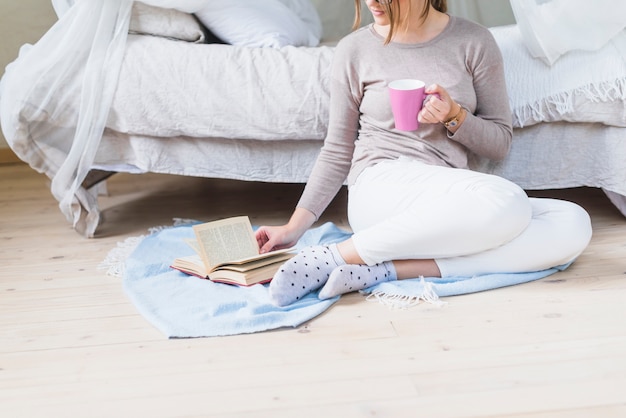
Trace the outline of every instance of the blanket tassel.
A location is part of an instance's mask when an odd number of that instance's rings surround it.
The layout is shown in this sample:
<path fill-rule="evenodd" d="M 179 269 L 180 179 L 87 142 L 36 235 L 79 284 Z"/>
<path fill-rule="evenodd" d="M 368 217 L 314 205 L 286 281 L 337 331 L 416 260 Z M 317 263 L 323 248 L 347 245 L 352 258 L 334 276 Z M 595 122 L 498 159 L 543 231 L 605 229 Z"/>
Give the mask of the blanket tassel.
<path fill-rule="evenodd" d="M 106 257 L 97 267 L 98 270 L 106 270 L 106 275 L 121 278 L 123 278 L 126 259 L 130 256 L 146 236 L 154 234 L 168 228 L 192 224 L 198 222 L 193 220 L 180 218 L 173 218 L 173 226 L 158 226 L 149 228 L 148 235 L 135 236 L 126 238 L 124 241 L 117 243 L 116 247 L 109 251 Z"/>
<path fill-rule="evenodd" d="M 371 301 L 376 301 L 386 306 L 391 309 L 407 309 L 416 305 L 423 301 L 434 305 L 438 307 L 444 306 L 448 302 L 441 301 L 435 291 L 431 282 L 426 282 L 422 276 L 419 284 L 423 287 L 423 292 L 419 295 L 394 294 L 386 293 L 383 291 L 374 291 L 367 296 L 366 300 Z"/>

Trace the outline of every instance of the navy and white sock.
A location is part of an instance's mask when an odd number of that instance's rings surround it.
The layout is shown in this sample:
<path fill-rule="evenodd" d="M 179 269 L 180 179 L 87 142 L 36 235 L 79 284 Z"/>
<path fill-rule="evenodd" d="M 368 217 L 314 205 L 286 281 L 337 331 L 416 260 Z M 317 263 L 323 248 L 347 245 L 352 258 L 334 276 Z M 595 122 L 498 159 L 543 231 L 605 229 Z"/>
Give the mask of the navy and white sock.
<path fill-rule="evenodd" d="M 307 247 L 282 265 L 274 276 L 269 286 L 269 294 L 273 304 L 280 306 L 285 306 L 295 302 L 307 294 L 320 288 L 326 283 L 332 271 L 339 266 L 346 264 L 337 249 L 336 244 L 332 244 L 328 246 L 315 246 Z"/>
<path fill-rule="evenodd" d="M 348 264 L 336 267 L 331 273 L 328 280 L 317 296 L 321 299 L 328 299 L 341 294 L 357 291 L 373 286 L 380 283 L 395 280 L 397 279 L 397 274 L 392 262 L 389 261 L 371 266 L 352 264 Z"/>

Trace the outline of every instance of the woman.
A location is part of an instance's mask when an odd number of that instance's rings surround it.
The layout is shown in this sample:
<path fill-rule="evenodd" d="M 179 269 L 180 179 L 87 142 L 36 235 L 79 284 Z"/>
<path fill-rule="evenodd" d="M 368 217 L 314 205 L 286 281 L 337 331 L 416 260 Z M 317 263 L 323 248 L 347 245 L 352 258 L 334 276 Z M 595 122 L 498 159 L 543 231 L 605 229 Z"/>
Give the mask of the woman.
<path fill-rule="evenodd" d="M 281 226 L 262 226 L 255 234 L 262 252 L 292 246 L 319 217 L 347 179 L 349 190 L 348 217 L 354 233 L 350 239 L 335 245 L 307 247 L 280 268 L 270 285 L 270 297 L 277 306 L 287 305 L 320 288 L 319 297 L 323 299 L 369 287 L 383 281 L 420 277 L 443 277 L 536 271 L 571 262 L 584 250 L 591 236 L 589 217 L 583 209 L 571 203 L 549 199 L 529 199 L 521 188 L 502 178 L 468 170 L 468 158 L 472 153 L 495 160 L 502 160 L 508 153 L 512 138 L 511 118 L 500 51 L 490 32 L 481 26 L 446 14 L 446 0 L 366 0 L 375 22 L 348 35 L 336 47 L 331 78 L 330 120 L 326 139 L 300 200 L 288 223 Z M 387 85 L 394 79 L 416 78 L 425 81 L 430 98 L 418 115 L 419 127 L 417 131 L 406 132 L 395 129 Z M 357 27 L 361 17 L 360 0 L 355 0 Z"/>

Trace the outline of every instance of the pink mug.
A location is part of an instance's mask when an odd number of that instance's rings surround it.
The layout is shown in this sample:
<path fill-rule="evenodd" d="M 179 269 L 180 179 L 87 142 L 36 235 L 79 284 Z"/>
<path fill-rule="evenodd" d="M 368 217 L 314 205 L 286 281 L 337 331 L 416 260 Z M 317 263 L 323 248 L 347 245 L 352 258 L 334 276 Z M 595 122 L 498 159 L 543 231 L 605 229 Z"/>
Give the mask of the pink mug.
<path fill-rule="evenodd" d="M 388 86 L 391 102 L 391 106 L 394 117 L 395 125 L 396 129 L 404 131 L 414 131 L 418 129 L 419 125 L 417 118 L 425 102 L 425 100 L 429 95 L 425 95 L 425 82 L 415 79 L 401 79 L 390 82 Z M 439 97 L 436 93 L 434 96 Z"/>

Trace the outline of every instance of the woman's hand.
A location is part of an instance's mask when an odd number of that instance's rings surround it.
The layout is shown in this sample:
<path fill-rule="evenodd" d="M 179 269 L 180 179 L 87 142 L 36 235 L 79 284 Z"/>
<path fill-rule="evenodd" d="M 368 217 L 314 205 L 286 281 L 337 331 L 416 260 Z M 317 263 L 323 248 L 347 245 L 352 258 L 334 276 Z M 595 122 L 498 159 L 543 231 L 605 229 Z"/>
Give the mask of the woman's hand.
<path fill-rule="evenodd" d="M 259 246 L 260 253 L 265 253 L 270 251 L 293 247 L 297 242 L 300 236 L 289 229 L 288 224 L 280 226 L 263 226 L 258 229 L 255 234 L 257 242 Z"/>
<path fill-rule="evenodd" d="M 255 234 L 260 253 L 265 253 L 270 251 L 293 247 L 308 228 L 315 222 L 316 218 L 314 214 L 307 210 L 302 208 L 296 208 L 288 223 L 281 226 L 262 226 L 257 230 Z"/>
<path fill-rule="evenodd" d="M 431 96 L 426 100 L 422 109 L 418 115 L 418 121 L 421 123 L 441 123 L 450 119 L 456 115 L 459 111 L 459 105 L 454 102 L 446 90 L 442 87 L 436 84 L 427 87 L 425 93 Z"/>

